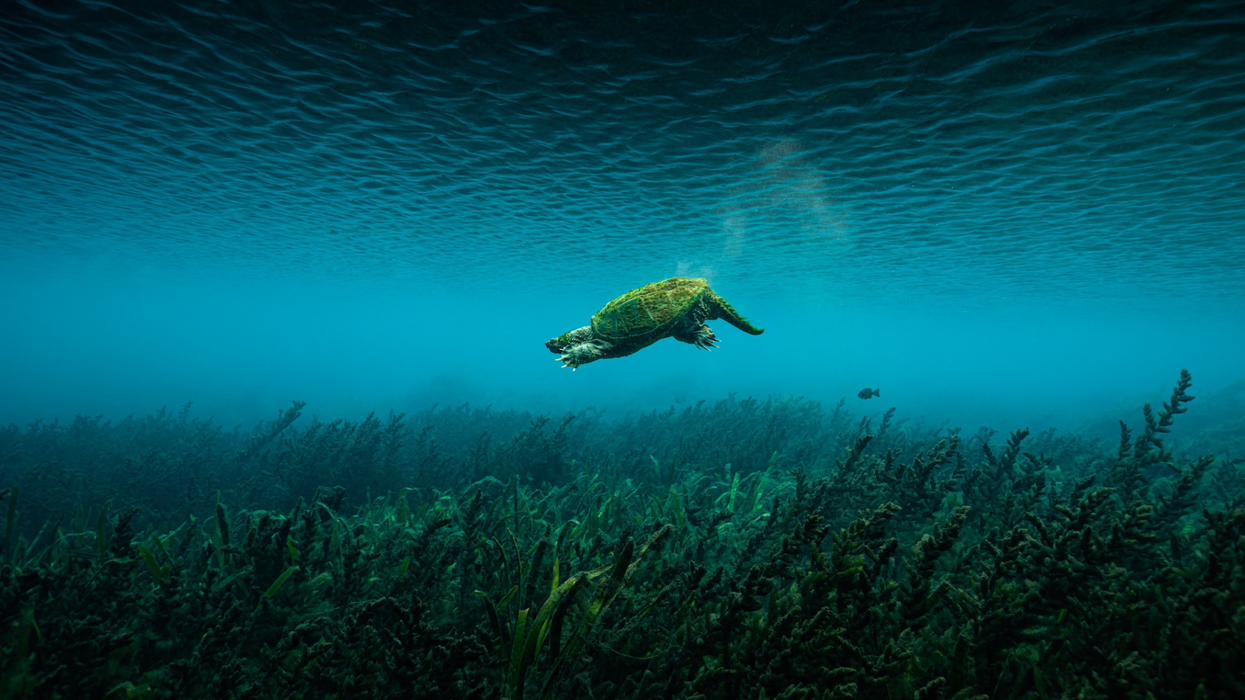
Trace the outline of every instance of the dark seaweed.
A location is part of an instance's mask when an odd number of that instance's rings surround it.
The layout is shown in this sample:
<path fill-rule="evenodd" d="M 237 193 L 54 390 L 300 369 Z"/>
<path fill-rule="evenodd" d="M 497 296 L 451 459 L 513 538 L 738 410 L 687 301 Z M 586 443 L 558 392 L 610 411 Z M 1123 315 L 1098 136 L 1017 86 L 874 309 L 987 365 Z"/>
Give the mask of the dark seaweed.
<path fill-rule="evenodd" d="M 1245 504 L 1241 459 L 1187 456 L 1200 440 L 1233 445 L 1240 439 L 1218 425 L 1204 427 L 1182 447 L 1167 440 L 1193 399 L 1187 371 L 1169 398 L 1134 430 L 1121 422 L 1118 443 L 1018 429 L 1002 440 L 985 428 L 966 440 L 959 430 L 923 428 L 886 413 L 863 418 L 803 400 L 735 400 L 609 420 L 592 409 L 558 419 L 464 407 L 300 426 L 301 401 L 249 432 L 224 430 L 183 410 L 111 423 L 100 417 L 0 429 L 0 499 L 7 504 L 0 572 L 0 698 L 950 698 L 1239 698 L 1245 687 Z"/>

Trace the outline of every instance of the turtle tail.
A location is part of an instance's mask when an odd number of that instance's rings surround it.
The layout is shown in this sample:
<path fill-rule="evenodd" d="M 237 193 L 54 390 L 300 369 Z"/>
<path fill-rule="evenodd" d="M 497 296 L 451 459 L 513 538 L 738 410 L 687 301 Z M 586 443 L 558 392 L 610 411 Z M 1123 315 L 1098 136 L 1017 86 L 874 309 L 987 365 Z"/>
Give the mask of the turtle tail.
<path fill-rule="evenodd" d="M 763 333 L 764 329 L 757 328 L 744 319 L 734 308 L 721 297 L 715 294 L 710 302 L 715 314 L 710 318 L 720 318 L 726 321 L 733 326 L 742 331 L 751 335 L 759 335 Z"/>

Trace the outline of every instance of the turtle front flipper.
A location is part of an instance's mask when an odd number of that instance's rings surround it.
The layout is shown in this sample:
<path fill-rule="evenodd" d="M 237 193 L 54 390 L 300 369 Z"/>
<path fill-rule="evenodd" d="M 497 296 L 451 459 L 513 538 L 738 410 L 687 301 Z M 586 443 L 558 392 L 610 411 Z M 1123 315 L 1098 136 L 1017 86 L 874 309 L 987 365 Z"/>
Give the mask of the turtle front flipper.
<path fill-rule="evenodd" d="M 751 335 L 759 335 L 763 333 L 764 329 L 757 328 L 744 319 L 738 312 L 721 297 L 713 293 L 707 304 L 711 312 L 706 320 L 723 319 L 738 329 Z"/>
<path fill-rule="evenodd" d="M 709 326 L 702 324 L 697 327 L 686 327 L 678 331 L 671 336 L 679 341 L 694 345 L 702 349 L 709 350 L 718 346 L 718 340 Z"/>

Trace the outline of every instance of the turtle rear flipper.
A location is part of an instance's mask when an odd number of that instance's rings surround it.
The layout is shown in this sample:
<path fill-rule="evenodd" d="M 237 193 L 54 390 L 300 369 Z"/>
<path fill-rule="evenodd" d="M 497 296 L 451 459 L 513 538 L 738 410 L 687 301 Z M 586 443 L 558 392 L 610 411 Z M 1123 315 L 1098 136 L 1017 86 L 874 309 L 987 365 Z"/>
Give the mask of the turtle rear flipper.
<path fill-rule="evenodd" d="M 702 349 L 707 350 L 717 347 L 719 342 L 712 330 L 708 325 L 702 324 L 697 327 L 684 327 L 675 332 L 672 337 L 681 342 L 690 344 Z"/>
<path fill-rule="evenodd" d="M 717 319 L 722 319 L 738 329 L 751 335 L 761 335 L 765 330 L 757 328 L 744 319 L 739 313 L 720 296 L 713 294 L 708 304 L 714 313 L 706 320 Z"/>

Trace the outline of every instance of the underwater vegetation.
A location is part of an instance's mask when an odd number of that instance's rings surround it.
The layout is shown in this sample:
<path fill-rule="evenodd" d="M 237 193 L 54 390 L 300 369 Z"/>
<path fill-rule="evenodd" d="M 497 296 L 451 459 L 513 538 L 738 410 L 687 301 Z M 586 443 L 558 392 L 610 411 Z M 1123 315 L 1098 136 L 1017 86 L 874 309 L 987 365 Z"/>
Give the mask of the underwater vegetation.
<path fill-rule="evenodd" d="M 7 698 L 952 698 L 1239 698 L 1245 688 L 1245 510 L 1239 463 L 1178 454 L 1167 440 L 1192 401 L 1190 375 L 1183 371 L 1167 402 L 1143 408 L 1141 425 L 1121 425 L 1115 444 L 1020 429 L 1008 435 L 919 426 L 886 413 L 864 418 L 803 400 L 734 400 L 608 420 L 592 409 L 559 419 L 465 407 L 354 421 L 296 423 L 306 406 L 298 402 L 251 431 L 227 431 L 182 411 L 111 423 L 95 418 L 0 429 L 0 499 L 7 504 L 0 570 L 0 696 Z"/>

